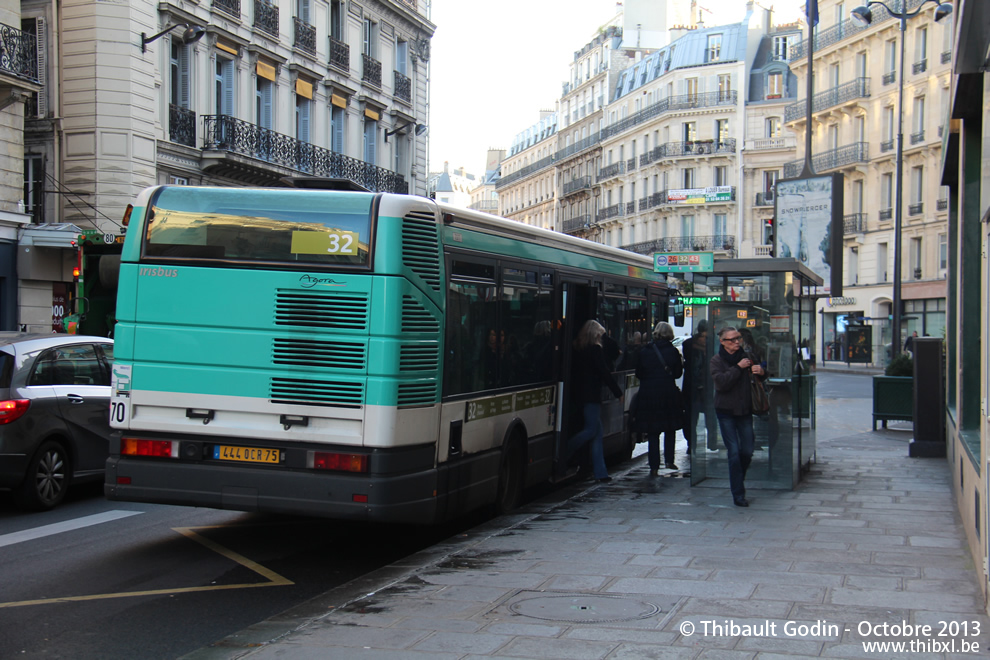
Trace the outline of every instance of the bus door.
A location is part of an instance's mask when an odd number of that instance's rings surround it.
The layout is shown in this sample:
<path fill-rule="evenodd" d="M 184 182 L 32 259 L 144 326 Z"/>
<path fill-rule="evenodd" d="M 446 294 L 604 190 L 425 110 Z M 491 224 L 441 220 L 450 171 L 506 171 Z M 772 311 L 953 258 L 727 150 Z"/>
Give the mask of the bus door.
<path fill-rule="evenodd" d="M 557 317 L 561 319 L 561 326 L 558 336 L 560 361 L 557 368 L 558 406 L 554 460 L 554 475 L 563 475 L 566 471 L 566 441 L 583 426 L 583 417 L 581 407 L 573 401 L 570 383 L 573 360 L 573 343 L 580 329 L 587 320 L 595 318 L 598 304 L 598 290 L 596 286 L 586 281 L 562 281 L 558 288 Z"/>

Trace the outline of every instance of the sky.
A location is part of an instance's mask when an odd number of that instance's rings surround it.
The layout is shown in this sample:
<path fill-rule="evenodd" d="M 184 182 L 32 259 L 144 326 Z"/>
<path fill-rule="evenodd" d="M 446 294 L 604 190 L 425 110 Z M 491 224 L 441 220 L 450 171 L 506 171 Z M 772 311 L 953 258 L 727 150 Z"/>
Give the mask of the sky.
<path fill-rule="evenodd" d="M 446 160 L 451 168 L 462 167 L 478 177 L 483 174 L 488 148 L 508 149 L 515 135 L 538 122 L 540 109 L 554 110 L 575 52 L 591 41 L 598 28 L 616 15 L 616 0 L 500 0 L 496 3 L 473 0 L 432 0 L 431 21 L 437 26 L 430 48 L 430 171 L 441 171 Z M 698 4 L 712 13 L 704 14 L 706 25 L 727 24 L 743 19 L 746 0 L 698 0 Z M 787 16 L 796 18 L 805 0 L 777 0 L 772 4 L 781 21 Z M 769 6 L 769 0 L 759 3 Z"/>

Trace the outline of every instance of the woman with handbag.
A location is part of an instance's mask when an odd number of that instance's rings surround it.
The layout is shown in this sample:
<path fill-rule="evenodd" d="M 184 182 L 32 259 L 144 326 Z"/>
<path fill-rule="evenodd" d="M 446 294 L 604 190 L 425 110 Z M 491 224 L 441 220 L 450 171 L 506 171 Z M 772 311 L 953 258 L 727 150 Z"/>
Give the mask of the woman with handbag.
<path fill-rule="evenodd" d="M 722 436 L 728 455 L 730 488 L 735 506 L 748 507 L 749 503 L 745 496 L 744 478 L 752 458 L 754 446 L 753 414 L 754 390 L 757 386 L 763 393 L 762 383 L 765 374 L 761 364 L 754 364 L 742 349 L 743 336 L 734 326 L 726 326 L 719 331 L 720 349 L 710 362 L 710 370 L 715 387 L 714 406 Z M 754 386 L 754 375 L 759 382 Z"/>
<path fill-rule="evenodd" d="M 636 398 L 636 430 L 645 434 L 648 442 L 648 457 L 651 476 L 657 476 L 660 463 L 659 435 L 664 434 L 664 445 L 663 456 L 666 468 L 676 470 L 674 459 L 676 432 L 685 427 L 686 418 L 681 393 L 675 381 L 683 375 L 683 364 L 680 354 L 671 342 L 674 336 L 673 328 L 667 322 L 659 322 L 653 330 L 654 342 L 646 345 L 639 352 L 636 375 L 640 382 L 640 388 Z"/>

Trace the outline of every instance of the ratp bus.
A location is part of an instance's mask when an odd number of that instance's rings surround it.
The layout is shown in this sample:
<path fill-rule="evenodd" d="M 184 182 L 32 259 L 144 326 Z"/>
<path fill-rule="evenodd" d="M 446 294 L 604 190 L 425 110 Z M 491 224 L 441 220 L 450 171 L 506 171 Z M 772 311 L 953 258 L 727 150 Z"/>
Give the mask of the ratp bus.
<path fill-rule="evenodd" d="M 524 488 L 561 475 L 564 440 L 580 426 L 580 410 L 569 402 L 568 377 L 572 339 L 586 319 L 598 318 L 620 345 L 667 317 L 667 287 L 647 257 L 414 196 L 333 190 L 162 186 L 145 189 L 132 206 L 120 268 L 111 409 L 113 433 L 104 489 L 108 499 L 396 522 L 436 523 L 486 505 L 505 511 L 516 505 Z M 634 444 L 625 426 L 630 395 L 618 401 L 609 395 L 602 408 L 607 453 L 628 457 Z M 617 382 L 635 392 L 631 367 L 617 359 Z"/>

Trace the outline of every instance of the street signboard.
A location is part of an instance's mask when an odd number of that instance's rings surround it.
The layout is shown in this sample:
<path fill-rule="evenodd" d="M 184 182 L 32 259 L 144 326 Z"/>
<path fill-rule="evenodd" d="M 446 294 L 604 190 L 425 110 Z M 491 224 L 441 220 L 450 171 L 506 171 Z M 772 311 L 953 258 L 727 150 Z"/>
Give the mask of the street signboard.
<path fill-rule="evenodd" d="M 682 252 L 678 253 L 654 253 L 654 272 L 659 273 L 704 272 L 712 272 L 714 268 L 714 254 L 710 252 Z"/>

